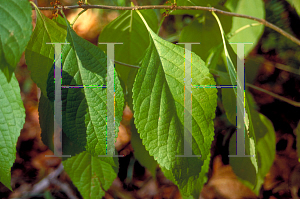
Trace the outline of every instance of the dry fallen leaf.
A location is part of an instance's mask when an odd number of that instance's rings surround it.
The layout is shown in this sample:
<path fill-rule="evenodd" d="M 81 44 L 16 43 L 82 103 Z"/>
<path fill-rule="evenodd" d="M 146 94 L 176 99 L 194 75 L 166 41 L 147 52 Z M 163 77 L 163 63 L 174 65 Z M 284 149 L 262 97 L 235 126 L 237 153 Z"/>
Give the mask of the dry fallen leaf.
<path fill-rule="evenodd" d="M 300 162 L 293 170 L 293 171 L 290 176 L 289 182 L 289 186 L 293 199 L 299 199 L 300 197 Z"/>
<path fill-rule="evenodd" d="M 257 197 L 253 192 L 240 181 L 234 173 L 230 165 L 224 165 L 222 162 L 221 156 L 217 156 L 214 160 L 213 165 L 213 173 L 207 184 L 203 187 L 200 197 L 200 199 L 222 199 L 226 198 L 239 199 L 256 199 Z"/>
<path fill-rule="evenodd" d="M 277 132 L 277 151 L 274 162 L 272 166 L 267 174 L 265 178 L 264 186 L 264 190 L 271 190 L 277 188 L 281 183 L 285 183 L 287 184 L 293 168 L 297 165 L 298 161 L 297 153 L 295 149 L 293 149 L 293 144 L 294 140 L 293 136 L 289 134 L 285 134 L 281 135 Z"/>

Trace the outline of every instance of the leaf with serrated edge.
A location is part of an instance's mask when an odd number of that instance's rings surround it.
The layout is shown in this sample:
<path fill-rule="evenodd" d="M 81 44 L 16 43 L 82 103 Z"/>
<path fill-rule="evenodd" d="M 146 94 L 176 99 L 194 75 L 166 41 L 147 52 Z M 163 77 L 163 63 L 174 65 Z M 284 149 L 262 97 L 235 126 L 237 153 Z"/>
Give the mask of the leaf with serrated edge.
<path fill-rule="evenodd" d="M 105 191 L 107 191 L 112 184 L 117 175 L 114 168 L 105 161 L 106 157 L 102 158 L 96 157 L 91 156 L 88 152 L 83 152 L 79 154 L 68 159 L 63 162 L 64 168 L 67 173 L 70 177 L 75 186 L 77 187 L 84 199 L 90 199 L 101 198 L 105 195 Z"/>
<path fill-rule="evenodd" d="M 87 86 L 83 88 L 68 88 L 62 89 L 62 103 L 63 129 L 67 136 L 75 143 L 86 148 L 86 150 L 95 156 L 98 155 L 106 155 L 106 137 L 112 135 L 111 131 L 107 136 L 106 127 L 107 105 L 107 89 L 99 87 L 87 87 L 90 85 L 107 85 L 106 81 L 107 71 L 107 57 L 101 49 L 80 37 L 75 32 L 68 24 L 68 32 L 66 40 L 69 45 L 64 45 L 62 51 L 62 63 L 63 67 L 62 74 L 62 85 L 72 85 L 74 86 L 83 85 Z M 123 92 L 118 77 L 115 75 L 115 130 L 116 136 L 119 129 L 120 122 L 122 118 L 124 102 Z M 53 77 L 48 77 L 48 98 L 53 101 Z M 112 161 L 110 157 L 106 159 Z M 53 73 L 49 73 L 49 75 L 53 75 Z"/>
<path fill-rule="evenodd" d="M 192 124 L 193 138 L 192 149 L 195 155 L 202 155 L 202 158 L 197 158 L 175 157 L 183 154 L 184 112 L 184 56 L 185 50 L 179 46 L 163 40 L 154 33 L 147 25 L 144 20 L 150 34 L 150 45 L 135 80 L 133 91 L 133 103 L 135 122 L 136 126 L 146 148 L 162 167 L 172 172 L 177 184 L 181 190 L 185 190 L 188 195 L 192 194 L 196 188 L 199 192 L 199 188 L 194 186 L 202 174 L 208 171 L 201 168 L 210 155 L 210 148 L 214 133 L 213 118 L 214 120 L 217 98 L 217 90 L 214 88 L 192 88 L 193 95 L 192 98 L 193 105 L 192 110 Z M 198 85 L 215 85 L 214 79 L 202 60 L 196 54 L 192 53 L 192 74 L 193 84 Z"/>
<path fill-rule="evenodd" d="M 9 82 L 15 68 L 19 61 L 29 41 L 32 30 L 31 15 L 32 13 L 30 3 L 26 0 L 12 0 L 6 1 L 2 0 L 0 3 L 0 22 L 1 20 L 0 29 L 0 69 L 5 75 Z"/>
<path fill-rule="evenodd" d="M 53 66 L 54 58 L 54 45 L 45 43 L 64 43 L 66 38 L 67 33 L 66 29 L 59 24 L 54 21 L 49 19 L 40 12 L 40 10 L 36 9 L 37 17 L 37 21 L 36 26 L 26 49 L 25 54 L 26 63 L 31 74 L 31 78 L 37 85 L 40 88 L 43 95 L 47 97 L 47 90 L 46 92 L 47 84 L 47 80 L 48 74 L 50 70 Z"/>
<path fill-rule="evenodd" d="M 10 82 L 8 82 L 5 76 L 1 70 L 0 72 L 0 126 L 0 160 L 1 164 L 0 171 L 0 182 L 2 183 L 11 190 L 12 190 L 10 183 L 11 181 L 11 167 L 15 161 L 16 155 L 16 146 L 18 138 L 25 122 L 25 110 L 21 98 L 19 84 L 13 72 Z"/>

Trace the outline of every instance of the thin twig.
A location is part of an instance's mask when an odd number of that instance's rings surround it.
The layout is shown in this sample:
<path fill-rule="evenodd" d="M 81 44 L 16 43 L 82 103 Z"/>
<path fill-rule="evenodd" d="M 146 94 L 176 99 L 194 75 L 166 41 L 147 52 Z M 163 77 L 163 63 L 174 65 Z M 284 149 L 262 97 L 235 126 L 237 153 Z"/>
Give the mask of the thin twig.
<path fill-rule="evenodd" d="M 186 0 L 195 6 L 198 6 L 190 0 Z"/>
<path fill-rule="evenodd" d="M 236 35 L 238 33 L 245 29 L 248 29 L 246 28 L 262 25 L 259 23 L 251 23 L 253 24 L 248 24 L 244 26 L 229 34 L 228 33 L 227 39 L 229 39 Z"/>
<path fill-rule="evenodd" d="M 30 192 L 26 193 L 23 194 L 22 198 L 31 198 L 31 196 L 36 195 L 45 191 L 51 184 L 59 186 L 63 191 L 67 194 L 68 198 L 72 199 L 76 199 L 78 198 L 74 195 L 72 190 L 68 185 L 64 184 L 57 179 L 57 178 L 64 170 L 63 164 L 61 163 L 56 169 L 43 179 L 34 185 L 32 190 Z"/>
<path fill-rule="evenodd" d="M 75 195 L 74 194 L 72 190 L 69 185 L 64 183 L 60 181 L 56 178 L 54 178 L 51 180 L 51 184 L 56 185 L 62 189 L 65 193 L 69 199 L 77 199 L 79 198 Z"/>
<path fill-rule="evenodd" d="M 31 192 L 31 194 L 41 193 L 43 191 L 50 186 L 51 182 L 51 181 L 53 178 L 57 178 L 63 171 L 63 166 L 61 163 L 58 168 L 52 172 L 46 177 L 42 180 L 33 186 L 33 188 Z"/>
<path fill-rule="evenodd" d="M 300 76 L 300 69 L 297 69 L 292 67 L 288 65 L 286 65 L 279 63 L 276 62 L 271 60 L 265 59 L 263 59 L 268 61 L 266 63 L 264 60 L 264 62 L 256 60 L 255 57 L 256 56 L 247 56 L 249 57 L 245 58 L 245 61 L 252 61 L 258 64 L 262 64 L 274 67 L 287 72 Z"/>
<path fill-rule="evenodd" d="M 238 14 L 225 11 L 211 7 L 193 6 L 166 6 L 162 5 L 144 6 L 124 7 L 120 6 L 116 6 L 94 5 L 82 5 L 80 6 L 64 6 L 64 9 L 73 9 L 82 8 L 86 9 L 95 8 L 101 9 L 124 10 L 136 10 L 155 9 L 188 10 L 202 10 L 219 13 L 225 15 L 238 17 L 250 19 L 257 21 L 262 24 L 278 32 L 284 36 L 291 40 L 297 44 L 300 45 L 300 40 L 299 40 L 280 28 L 266 21 L 266 20 L 246 15 Z M 268 91 L 264 89 L 260 88 L 248 83 L 246 83 L 246 87 L 247 86 L 273 96 L 273 97 L 297 107 L 300 107 L 300 102 L 296 102 L 276 94 Z M 124 63 L 118 61 L 114 61 L 115 63 L 129 67 L 136 68 L 141 68 L 138 66 L 132 65 Z M 39 7 L 40 10 L 56 10 L 52 7 Z M 62 7 L 57 8 L 62 10 Z"/>
<path fill-rule="evenodd" d="M 295 68 L 290 67 L 290 66 L 278 63 L 274 63 L 276 64 L 274 66 L 279 69 L 282 70 L 292 73 L 298 75 L 300 75 L 300 70 Z"/>
<path fill-rule="evenodd" d="M 267 21 L 266 20 L 247 15 L 239 14 L 225 11 L 211 7 L 195 6 L 179 6 L 173 5 L 169 6 L 165 5 L 154 5 L 140 6 L 128 7 L 118 6 L 96 5 L 75 5 L 73 6 L 59 6 L 58 8 L 50 7 L 39 7 L 40 10 L 46 10 L 67 9 L 76 9 L 80 8 L 87 9 L 95 8 L 100 9 L 121 10 L 139 10 L 154 9 L 158 9 L 179 10 L 202 10 L 206 11 L 219 13 L 225 15 L 249 19 L 256 21 L 276 31 L 282 35 L 286 37 L 295 43 L 299 45 L 300 45 L 300 40 L 288 33 L 282 29 Z"/>
<path fill-rule="evenodd" d="M 281 96 L 271 92 L 259 87 L 253 85 L 249 83 L 246 83 L 246 86 L 265 93 L 277 99 L 285 102 L 297 107 L 300 107 L 300 102 L 297 102 Z M 134 68 L 140 68 L 139 66 L 133 65 L 128 64 L 117 61 L 114 61 L 115 63 L 126 66 Z M 215 73 L 214 74 L 214 70 L 210 70 L 210 72 L 214 77 L 218 77 L 220 76 Z"/>
<path fill-rule="evenodd" d="M 159 35 L 160 30 L 164 21 L 166 17 L 167 16 L 163 16 L 161 20 L 157 31 L 157 35 Z"/>
<path fill-rule="evenodd" d="M 86 9 L 83 10 L 79 13 L 78 13 L 71 24 L 71 27 L 73 27 L 73 26 L 78 18 L 80 18 L 78 17 L 86 11 L 88 10 Z"/>
<path fill-rule="evenodd" d="M 246 87 L 247 86 L 249 87 L 265 93 L 275 98 L 290 104 L 297 107 L 300 107 L 300 102 L 297 102 L 281 96 L 266 90 L 261 88 L 248 83 L 246 83 Z"/>
<path fill-rule="evenodd" d="M 37 11 L 35 9 L 35 23 L 37 23 Z M 35 5 L 38 6 L 38 1 L 36 0 L 34 0 Z"/>
<path fill-rule="evenodd" d="M 120 65 L 121 65 L 133 68 L 141 68 L 139 66 L 133 65 L 132 65 L 125 63 L 114 60 L 114 62 Z"/>

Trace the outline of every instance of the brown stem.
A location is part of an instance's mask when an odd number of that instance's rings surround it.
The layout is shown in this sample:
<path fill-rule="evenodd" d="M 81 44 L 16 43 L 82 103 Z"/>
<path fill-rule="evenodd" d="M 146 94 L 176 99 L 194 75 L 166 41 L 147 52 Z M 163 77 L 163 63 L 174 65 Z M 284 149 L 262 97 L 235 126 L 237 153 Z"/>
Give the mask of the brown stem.
<path fill-rule="evenodd" d="M 140 6 L 128 7 L 118 6 L 96 5 L 75 5 L 73 6 L 63 6 L 63 9 L 76 9 L 80 8 L 89 9 L 94 8 L 101 9 L 122 10 L 138 10 L 155 9 L 159 9 L 180 10 L 201 10 L 223 14 L 225 15 L 237 17 L 249 19 L 256 21 L 276 31 L 282 35 L 286 37 L 295 43 L 299 45 L 300 45 L 300 40 L 288 33 L 282 29 L 267 21 L 263 19 L 258 18 L 251 16 L 241 14 L 233 13 L 225 11 L 211 7 L 193 6 L 178 6 L 154 5 Z M 41 10 L 49 10 L 62 9 L 62 7 L 55 8 L 51 7 L 37 7 Z"/>
<path fill-rule="evenodd" d="M 249 87 L 265 93 L 279 100 L 283 101 L 292 105 L 296 107 L 300 107 L 300 102 L 297 102 L 281 96 L 271 92 L 264 89 L 248 83 L 245 83 L 247 84 L 245 85 Z"/>

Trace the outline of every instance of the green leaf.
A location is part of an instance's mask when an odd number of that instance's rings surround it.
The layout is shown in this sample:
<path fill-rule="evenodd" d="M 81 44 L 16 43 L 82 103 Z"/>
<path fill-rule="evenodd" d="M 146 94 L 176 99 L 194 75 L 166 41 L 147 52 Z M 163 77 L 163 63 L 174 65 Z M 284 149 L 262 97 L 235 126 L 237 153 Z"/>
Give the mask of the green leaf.
<path fill-rule="evenodd" d="M 256 183 L 257 178 L 256 175 L 256 171 L 255 167 L 251 161 L 250 157 L 229 157 L 229 162 L 234 172 L 242 182 L 252 190 L 253 190 Z M 235 155 L 236 153 L 236 131 L 232 136 L 230 140 L 229 149 L 229 154 L 231 155 Z M 248 143 L 249 140 L 249 139 L 250 138 L 246 137 Z M 245 154 L 248 155 L 250 154 Z"/>
<path fill-rule="evenodd" d="M 217 98 L 217 90 L 214 88 L 192 88 L 193 95 L 192 98 L 193 105 L 192 110 L 192 131 L 194 132 L 192 136 L 192 150 L 195 155 L 202 155 L 201 158 L 195 157 L 191 158 L 181 157 L 175 157 L 183 154 L 184 132 L 184 75 L 185 51 L 182 47 L 175 45 L 160 38 L 147 26 L 150 36 L 150 45 L 136 77 L 133 89 L 133 103 L 135 122 L 136 126 L 145 146 L 149 153 L 160 165 L 172 173 L 180 190 L 184 190 L 185 194 L 190 195 L 199 195 L 201 186 L 197 183 L 202 175 L 207 172 L 208 167 L 205 165 L 210 156 L 210 148 L 214 133 L 213 118 L 214 120 Z M 192 53 L 192 77 L 194 85 L 215 85 L 214 79 L 202 60 L 194 53 Z"/>
<path fill-rule="evenodd" d="M 107 191 L 112 184 L 117 175 L 114 168 L 106 162 L 105 158 L 93 157 L 87 152 L 83 152 L 64 161 L 63 162 L 64 168 L 67 173 L 70 177 L 75 186 L 77 187 L 84 199 L 88 199 L 101 198 L 105 195 L 105 191 Z"/>
<path fill-rule="evenodd" d="M 203 186 L 207 181 L 208 180 L 207 176 L 207 172 L 209 169 L 210 158 L 211 154 L 209 154 L 208 158 L 205 160 L 203 165 L 201 168 L 202 171 L 197 179 L 190 179 L 184 183 L 187 183 L 183 186 L 179 186 L 179 188 L 181 195 L 184 199 L 188 199 L 192 198 L 197 199 L 199 198 L 200 192 Z M 175 178 L 172 170 L 167 170 L 166 168 L 162 167 L 160 167 L 166 178 L 167 178 L 172 181 L 177 185 L 182 184 L 175 179 Z"/>
<path fill-rule="evenodd" d="M 259 120 L 260 117 L 252 107 L 255 106 L 249 104 L 250 97 L 250 93 L 246 92 L 246 98 L 244 102 L 246 107 L 245 114 L 245 155 L 255 155 L 255 157 L 241 157 L 243 158 L 230 157 L 230 164 L 238 177 L 242 179 L 249 188 L 254 189 L 255 193 L 258 194 L 261 185 L 262 185 L 264 177 L 272 164 L 274 159 L 273 155 L 273 151 L 268 150 L 268 147 L 271 148 L 273 147 L 275 152 L 275 145 L 270 138 L 275 133 L 271 122 L 271 127 L 269 127 L 269 124 L 261 124 L 265 122 L 264 119 Z M 222 88 L 222 102 L 228 119 L 232 124 L 236 125 L 236 114 L 237 110 L 236 103 L 236 95 L 233 88 Z M 263 125 L 267 126 L 267 129 L 270 133 L 266 137 L 270 142 L 266 145 L 267 149 L 261 148 L 261 144 L 259 144 L 259 138 L 265 135 L 258 129 L 265 129 Z M 220 79 L 221 84 L 229 85 L 231 81 L 228 74 L 218 72 L 221 78 Z M 271 157 L 261 160 L 260 152 Z M 262 167 L 259 165 L 262 164 L 264 168 L 268 168 L 266 172 L 262 171 Z M 232 153 L 229 154 L 236 154 L 236 152 Z M 237 143 L 233 141 L 234 144 Z"/>
<path fill-rule="evenodd" d="M 225 4 L 226 7 L 232 12 L 237 9 L 238 3 L 240 0 L 227 0 Z"/>
<path fill-rule="evenodd" d="M 237 109 L 236 96 L 235 92 L 233 88 L 223 88 L 221 89 L 222 95 L 222 103 L 224 107 L 228 120 L 234 125 L 236 125 L 236 113 Z M 254 60 L 248 60 L 245 64 L 245 79 L 246 77 L 245 83 L 251 82 L 256 76 L 255 76 L 259 67 L 259 63 L 252 61 Z M 219 71 L 213 71 L 219 76 L 218 80 L 220 85 L 232 85 L 232 81 L 235 81 L 236 78 L 230 78 L 229 74 L 225 72 Z M 230 67 L 234 68 L 235 71 L 237 64 L 237 60 L 232 58 L 237 56 L 233 50 L 226 40 L 226 44 L 229 56 L 230 60 L 229 59 L 228 61 Z M 223 63 L 219 66 L 226 68 L 228 65 L 224 64 L 227 63 L 227 58 L 223 53 Z M 235 73 L 232 68 L 232 70 L 231 70 L 233 74 L 232 77 L 236 77 L 236 72 Z M 231 59 L 233 64 L 232 66 L 230 63 Z M 219 58 L 219 54 L 218 54 L 214 56 L 218 56 Z M 247 100 L 245 102 L 247 105 Z"/>
<path fill-rule="evenodd" d="M 257 150 L 256 146 L 257 142 L 256 137 L 257 132 L 254 129 L 253 123 L 252 123 L 254 115 L 251 115 L 250 108 L 248 102 L 249 95 L 250 94 L 246 93 L 246 98 L 244 101 L 246 108 L 245 114 L 244 121 L 246 127 L 245 139 L 245 155 L 255 155 L 255 157 L 243 157 L 239 158 L 235 157 L 230 157 L 230 164 L 238 177 L 241 178 L 245 185 L 249 186 L 252 190 L 256 184 L 256 173 L 260 172 L 258 167 Z M 236 89 L 230 88 L 222 88 L 222 102 L 228 119 L 232 124 L 236 125 L 237 103 L 237 93 Z M 232 47 L 226 43 L 224 62 L 226 62 L 229 73 L 230 75 L 230 67 L 232 74 L 231 76 L 222 72 L 217 73 L 220 77 L 220 85 L 233 85 L 234 81 L 234 75 L 236 78 L 237 74 L 228 52 L 227 49 Z M 234 154 L 233 152 L 229 153 L 233 155 L 237 153 L 234 149 Z M 232 141 L 233 145 L 237 142 Z M 255 193 L 258 194 L 258 192 Z"/>
<path fill-rule="evenodd" d="M 237 85 L 237 81 L 242 81 L 237 78 L 237 59 L 233 59 L 230 57 L 234 56 L 237 57 L 236 53 L 234 52 L 233 51 L 232 47 L 230 46 L 228 41 L 225 37 L 225 34 L 220 21 L 217 16 L 217 15 L 214 14 L 219 24 L 220 29 L 222 37 L 224 52 L 224 61 L 230 78 L 231 84 L 232 85 Z M 235 95 L 237 92 L 237 88 L 233 88 Z M 241 83 L 240 84 L 241 86 Z"/>
<path fill-rule="evenodd" d="M 44 144 L 49 147 L 50 150 L 54 151 L 53 135 L 54 133 L 54 123 L 53 104 L 49 99 L 43 95 L 42 94 L 39 100 L 39 108 L 38 106 L 39 114 L 39 121 L 41 129 L 41 137 Z M 84 147 L 81 147 L 73 142 L 68 138 L 64 132 L 62 132 L 62 146 L 54 146 L 57 147 L 62 147 L 63 156 L 64 155 L 69 155 L 73 156 L 82 152 L 85 151 Z M 63 157 L 63 160 L 68 158 Z"/>
<path fill-rule="evenodd" d="M 253 126 L 256 133 L 256 140 L 257 144 L 256 146 L 258 153 L 258 167 L 259 167 L 257 175 L 257 182 L 255 188 L 255 192 L 258 194 L 263 183 L 264 183 L 264 179 L 266 175 L 269 171 L 274 162 L 276 150 L 276 136 L 274 128 L 272 123 L 268 118 L 261 114 L 256 112 L 257 113 L 251 113 Z"/>
<path fill-rule="evenodd" d="M 116 19 L 106 26 L 101 33 L 99 37 L 99 42 L 105 43 L 107 42 L 122 43 L 124 44 L 115 45 L 115 60 L 125 63 L 134 65 L 138 65 L 142 59 L 150 42 L 147 29 L 138 15 L 135 11 L 126 11 Z M 137 72 L 137 68 L 132 68 L 118 64 L 115 65 L 116 70 L 120 78 L 125 84 L 125 89 L 126 97 L 125 99 L 132 111 L 132 89 L 134 81 L 133 81 Z M 152 30 L 157 31 L 158 27 L 158 22 L 156 13 L 152 10 L 142 10 L 141 12 L 145 17 L 145 18 Z M 98 45 L 105 53 L 107 47 L 104 45 Z"/>
<path fill-rule="evenodd" d="M 148 169 L 155 178 L 156 174 L 157 163 L 152 156 L 150 156 L 148 151 L 146 150 L 144 145 L 142 143 L 139 133 L 138 133 L 133 121 L 132 120 L 131 129 L 132 134 L 131 137 L 131 144 L 134 150 L 134 156 L 139 162 L 142 165 Z"/>
<path fill-rule="evenodd" d="M 39 110 L 39 120 L 41 131 L 41 138 L 44 144 L 49 147 L 50 150 L 54 151 L 53 140 L 54 124 L 54 120 L 53 105 L 48 98 L 43 95 L 41 95 L 39 101 L 38 112 Z"/>
<path fill-rule="evenodd" d="M 249 157 L 242 158 L 230 157 L 230 164 L 237 175 L 241 180 L 247 181 L 246 185 L 253 189 L 256 194 L 259 194 L 260 189 L 264 181 L 265 176 L 269 171 L 272 165 L 275 158 L 276 148 L 276 138 L 274 129 L 271 121 L 263 115 L 257 112 L 253 107 L 254 100 L 251 97 L 250 93 L 246 93 L 247 98 L 251 105 L 248 107 L 250 118 L 250 137 L 246 136 L 246 142 L 252 139 L 251 134 L 255 133 L 254 147 L 256 151 L 255 154 L 256 154 L 255 158 L 257 162 L 256 166 Z M 230 141 L 230 154 L 236 154 L 236 140 L 234 135 Z"/>
<path fill-rule="evenodd" d="M 0 68 L 6 78 L 10 81 L 12 74 L 22 55 L 30 38 L 32 31 L 32 20 L 31 15 L 32 13 L 30 3 L 26 0 L 10 0 L 8 1 L 0 1 L 0 18 L 1 22 L 0 29 Z"/>
<path fill-rule="evenodd" d="M 218 46 L 222 42 L 222 38 L 219 32 L 219 29 L 218 24 L 210 12 L 204 12 L 204 18 L 203 16 L 201 21 L 200 18 L 196 18 L 193 22 L 184 28 L 183 29 L 180 36 L 179 42 L 196 42 L 201 43 L 197 45 L 193 45 L 192 50 L 194 52 L 202 58 L 202 60 L 207 60 L 207 59 L 210 54 L 210 50 L 214 47 Z M 218 15 L 225 29 L 225 33 L 228 33 L 230 31 L 231 27 L 232 20 L 231 17 L 224 15 Z M 221 9 L 226 11 L 227 9 L 226 8 L 221 6 L 217 6 L 217 8 Z"/>
<path fill-rule="evenodd" d="M 124 43 L 122 44 L 115 44 L 115 60 L 125 63 L 129 64 L 136 65 L 140 62 L 144 55 L 149 44 L 149 39 L 148 32 L 146 28 L 141 19 L 135 11 L 126 11 L 113 21 L 106 26 L 101 33 L 99 37 L 99 42 L 104 43 L 108 42 L 119 43 Z M 158 27 L 158 23 L 157 16 L 153 10 L 142 10 L 141 12 L 144 16 L 147 22 L 152 30 L 157 31 Z M 130 75 L 130 71 L 135 70 L 137 71 L 137 69 L 133 69 L 129 67 L 117 64 L 115 64 L 116 71 L 120 77 L 125 83 L 127 86 L 128 82 L 128 76 Z M 105 53 L 107 48 L 106 45 L 100 44 L 99 46 Z"/>
<path fill-rule="evenodd" d="M 11 183 L 11 167 L 15 161 L 16 155 L 16 146 L 18 138 L 25 122 L 25 110 L 21 98 L 19 84 L 13 72 L 9 83 L 7 79 L 2 71 L 0 71 L 0 125 L 0 160 L 1 164 L 0 171 L 0 182 L 2 183 L 11 190 L 12 190 L 10 183 Z"/>
<path fill-rule="evenodd" d="M 59 15 L 56 17 L 52 18 L 52 21 L 56 22 L 57 24 L 58 25 L 64 29 L 67 30 L 67 27 L 65 19 Z M 66 22 L 69 24 L 70 24 L 68 21 Z"/>
<path fill-rule="evenodd" d="M 221 89 L 222 97 L 222 103 L 224 107 L 227 118 L 231 124 L 236 125 L 236 115 L 237 109 L 236 104 L 237 106 L 236 100 L 236 96 L 234 91 L 233 88 L 223 88 Z M 218 70 L 217 75 L 219 75 L 219 78 L 218 78 L 220 86 L 225 85 L 231 85 L 231 82 L 228 73 L 227 73 L 219 71 Z"/>
<path fill-rule="evenodd" d="M 296 10 L 299 16 L 300 16 L 300 1 L 298 0 L 287 0 Z"/>
<path fill-rule="evenodd" d="M 206 60 L 206 66 L 210 69 L 216 69 L 218 63 L 220 59 L 222 52 L 224 49 L 222 43 L 219 44 L 219 45 L 215 47 L 210 50 L 208 58 Z"/>
<path fill-rule="evenodd" d="M 106 154 L 106 140 L 107 136 L 112 136 L 112 131 L 107 135 L 106 125 L 107 109 L 107 89 L 100 87 L 89 87 L 93 85 L 99 85 L 97 86 L 107 85 L 107 57 L 102 50 L 89 42 L 78 36 L 68 24 L 68 32 L 66 41 L 70 45 L 64 45 L 62 52 L 62 63 L 63 67 L 62 72 L 62 85 L 77 86 L 84 85 L 84 88 L 62 88 L 62 108 L 63 128 L 64 132 L 71 140 L 73 142 L 83 147 L 94 156 Z M 116 136 L 119 129 L 120 121 L 122 120 L 124 101 L 123 92 L 118 78 L 116 75 L 114 80 L 115 86 L 115 130 Z M 49 72 L 47 92 L 49 98 L 53 103 L 54 97 L 54 91 L 53 72 Z"/>
<path fill-rule="evenodd" d="M 31 78 L 37 85 L 40 88 L 43 95 L 47 97 L 47 90 L 46 92 L 47 84 L 47 80 L 48 74 L 53 66 L 54 58 L 54 48 L 52 44 L 45 44 L 48 43 L 64 43 L 66 38 L 67 32 L 64 26 L 54 21 L 49 19 L 45 16 L 36 8 L 37 17 L 37 21 L 36 26 L 26 49 L 25 53 L 26 63 L 28 67 L 29 71 L 31 71 Z"/>
<path fill-rule="evenodd" d="M 240 98 L 235 100 L 244 100 L 243 104 L 246 108 L 245 111 L 243 106 L 242 109 L 244 113 L 244 123 L 246 128 L 245 139 L 245 155 L 254 155 L 254 157 L 244 157 L 240 158 L 236 157 L 230 157 L 230 164 L 237 176 L 247 183 L 244 183 L 256 192 L 258 194 L 265 176 L 273 163 L 275 155 L 275 133 L 271 122 L 261 114 L 259 114 L 253 109 L 254 105 L 254 101 L 249 93 L 246 91 L 246 98 L 242 99 Z M 244 81 L 237 78 L 236 68 L 232 60 L 231 56 L 237 56 L 232 50 L 224 36 L 224 32 L 221 24 L 217 16 L 215 16 L 219 24 L 222 36 L 225 55 L 224 60 L 226 64 L 229 75 L 227 76 L 221 73 L 221 84 L 227 84 L 235 85 L 237 81 L 237 86 L 241 86 L 240 81 Z M 240 109 L 237 109 L 235 104 L 232 103 L 236 97 L 237 89 L 226 88 L 222 88 L 222 98 L 224 107 L 229 120 L 231 123 L 236 124 L 234 114 Z M 232 144 L 236 144 L 236 142 L 233 138 Z M 232 156 L 237 152 L 231 152 Z M 268 158 L 262 158 L 263 156 L 268 156 Z M 266 148 L 263 147 L 264 144 Z M 248 174 L 252 172 L 252 174 Z"/>
<path fill-rule="evenodd" d="M 253 109 L 254 103 L 249 93 L 246 91 L 245 107 L 246 105 L 245 120 L 246 129 L 247 135 L 245 132 L 245 155 L 255 155 L 255 157 L 241 157 L 243 158 L 230 157 L 230 164 L 236 174 L 249 188 L 253 189 L 258 194 L 264 178 L 266 174 L 271 166 L 273 162 L 275 154 L 275 143 L 272 142 L 275 134 L 272 123 L 268 122 L 264 117 L 260 115 Z M 230 88 L 222 88 L 222 102 L 228 119 L 232 124 L 236 125 L 236 95 L 234 89 Z M 218 71 L 217 73 L 220 77 L 220 85 L 228 85 L 233 84 L 229 75 Z M 266 143 L 266 148 L 263 148 L 261 143 L 266 141 L 259 139 L 265 135 L 265 132 L 269 132 L 265 139 L 270 142 Z M 235 139 L 233 139 L 231 149 L 231 154 L 236 154 L 235 147 Z M 261 154 L 267 155 L 268 158 L 261 160 Z M 230 60 L 230 56 L 226 56 L 226 59 Z M 231 63 L 228 67 L 234 67 Z M 231 48 L 229 44 L 226 48 Z M 274 151 L 268 149 L 273 148 L 274 148 Z M 234 72 L 234 73 L 236 77 L 236 72 Z M 227 64 L 231 62 L 227 62 Z M 233 137 L 235 138 L 235 134 Z"/>
<path fill-rule="evenodd" d="M 218 23 L 220 30 L 223 42 L 224 54 L 224 60 L 230 79 L 229 77 L 230 82 L 226 80 L 228 80 L 224 74 L 220 73 L 221 76 L 220 81 L 221 85 L 236 85 L 240 87 L 240 90 L 242 90 L 241 85 L 242 87 L 242 81 L 244 81 L 245 80 L 240 80 L 237 76 L 237 62 L 233 62 L 231 58 L 232 55 L 236 57 L 238 56 L 233 52 L 233 51 L 226 38 L 225 39 L 225 34 L 220 21 L 217 15 L 213 12 L 212 14 L 213 14 L 215 18 Z M 232 116 L 238 112 L 237 108 L 233 109 L 234 105 L 232 102 L 233 98 L 237 98 L 237 88 L 235 87 L 233 88 L 222 88 L 222 99 L 225 99 L 225 103 L 223 103 L 224 107 L 226 111 L 226 115 L 229 116 L 228 119 L 232 124 L 236 125 L 236 121 L 235 117 Z M 239 97 L 239 101 L 236 101 L 241 105 L 244 99 L 240 98 Z M 245 116 L 245 120 L 247 121 L 248 119 L 248 115 L 246 111 Z M 247 101 L 243 103 L 247 106 Z M 247 130 L 249 130 L 249 128 L 246 124 Z"/>
<path fill-rule="evenodd" d="M 247 15 L 263 19 L 265 18 L 265 13 L 264 2 L 261 0 L 251 0 L 253 1 L 245 0 L 239 0 L 237 3 L 236 0 L 230 0 L 228 1 L 227 1 L 226 5 L 233 1 L 236 5 L 234 6 L 230 6 L 232 10 L 230 11 L 232 12 L 240 14 Z M 262 35 L 264 28 L 264 26 L 255 26 L 253 27 L 247 28 L 243 30 L 229 39 L 229 42 L 240 43 L 244 43 L 248 42 L 254 44 L 245 45 L 245 57 L 249 54 L 251 50 L 253 50 Z M 232 26 L 232 32 L 234 32 L 239 29 L 245 26 L 245 25 L 249 25 L 255 23 L 255 21 L 248 19 L 237 17 L 233 17 Z M 237 52 L 235 48 L 234 47 L 234 51 Z"/>

